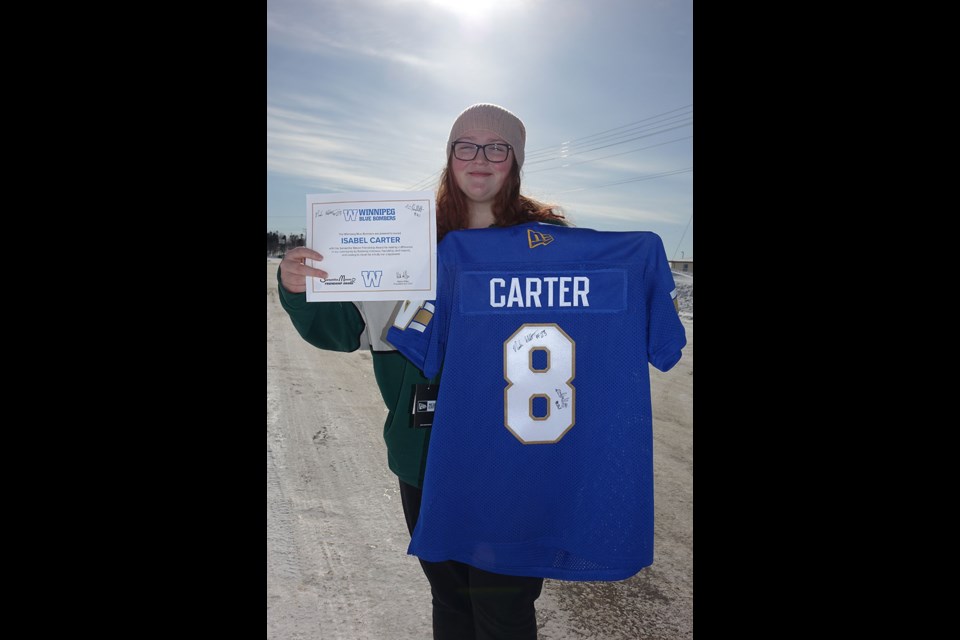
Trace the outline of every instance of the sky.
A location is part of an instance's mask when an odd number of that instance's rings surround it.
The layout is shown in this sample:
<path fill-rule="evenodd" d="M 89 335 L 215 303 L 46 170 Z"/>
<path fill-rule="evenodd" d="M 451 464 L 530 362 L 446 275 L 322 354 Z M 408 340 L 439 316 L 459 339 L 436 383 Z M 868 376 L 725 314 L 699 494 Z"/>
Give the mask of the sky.
<path fill-rule="evenodd" d="M 384 191 L 434 191 L 446 160 L 446 143 L 452 123 L 463 109 L 478 102 L 495 103 L 518 115 L 528 131 L 520 192 L 559 205 L 574 225 L 608 231 L 652 231 L 661 236 L 668 260 L 693 259 L 693 113 L 692 0 L 267 0 L 267 230 L 290 234 L 306 233 L 306 194 Z"/>

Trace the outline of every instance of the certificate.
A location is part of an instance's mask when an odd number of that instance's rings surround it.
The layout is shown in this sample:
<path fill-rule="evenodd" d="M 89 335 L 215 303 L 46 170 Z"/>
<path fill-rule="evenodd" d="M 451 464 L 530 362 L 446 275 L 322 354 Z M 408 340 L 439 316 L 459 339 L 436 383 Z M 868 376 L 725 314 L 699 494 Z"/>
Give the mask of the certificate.
<path fill-rule="evenodd" d="M 307 301 L 342 301 L 432 299 L 436 298 L 436 218 L 434 193 L 427 191 L 414 191 L 324 194 L 307 194 L 307 246 L 323 255 L 323 261 L 307 260 L 307 265 L 327 271 L 328 278 L 306 277 Z"/>

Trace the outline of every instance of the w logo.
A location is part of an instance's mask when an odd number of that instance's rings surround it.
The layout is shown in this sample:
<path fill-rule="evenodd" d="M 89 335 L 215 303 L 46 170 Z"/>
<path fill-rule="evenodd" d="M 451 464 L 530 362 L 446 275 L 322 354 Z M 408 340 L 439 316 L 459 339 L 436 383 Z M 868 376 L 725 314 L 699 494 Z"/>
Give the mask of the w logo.
<path fill-rule="evenodd" d="M 528 240 L 529 248 L 534 248 L 538 246 L 545 246 L 554 240 L 553 236 L 551 235 L 538 232 L 528 228 Z"/>
<path fill-rule="evenodd" d="M 376 271 L 361 271 L 364 284 L 367 287 L 379 287 L 382 276 L 382 270 L 378 270 Z"/>

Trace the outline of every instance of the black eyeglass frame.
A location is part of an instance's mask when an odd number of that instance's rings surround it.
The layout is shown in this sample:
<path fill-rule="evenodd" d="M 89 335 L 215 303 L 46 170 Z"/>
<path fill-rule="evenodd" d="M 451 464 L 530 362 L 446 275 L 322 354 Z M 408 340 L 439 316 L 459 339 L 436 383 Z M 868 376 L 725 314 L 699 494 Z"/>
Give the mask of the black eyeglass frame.
<path fill-rule="evenodd" d="M 489 162 L 496 163 L 505 162 L 510 156 L 510 151 L 514 149 L 510 144 L 502 142 L 494 142 L 482 145 L 468 141 L 455 141 L 451 143 L 451 151 L 454 157 L 462 161 L 470 161 L 474 160 L 482 148 L 485 159 Z M 489 158 L 486 152 L 486 148 L 490 146 L 503 146 L 507 148 L 507 156 L 502 160 L 493 160 Z M 456 147 L 459 144 L 467 144 L 475 146 L 475 152 L 473 156 L 468 159 L 461 158 L 457 156 Z"/>

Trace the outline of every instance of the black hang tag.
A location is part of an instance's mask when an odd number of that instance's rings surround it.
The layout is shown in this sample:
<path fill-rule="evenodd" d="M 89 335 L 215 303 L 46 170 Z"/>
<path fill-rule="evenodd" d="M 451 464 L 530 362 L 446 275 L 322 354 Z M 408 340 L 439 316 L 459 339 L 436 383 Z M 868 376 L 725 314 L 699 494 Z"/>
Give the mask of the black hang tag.
<path fill-rule="evenodd" d="M 413 392 L 412 415 L 413 417 L 412 424 L 414 428 L 427 428 L 432 426 L 436 403 L 438 395 L 439 385 L 435 384 L 416 384 Z"/>

